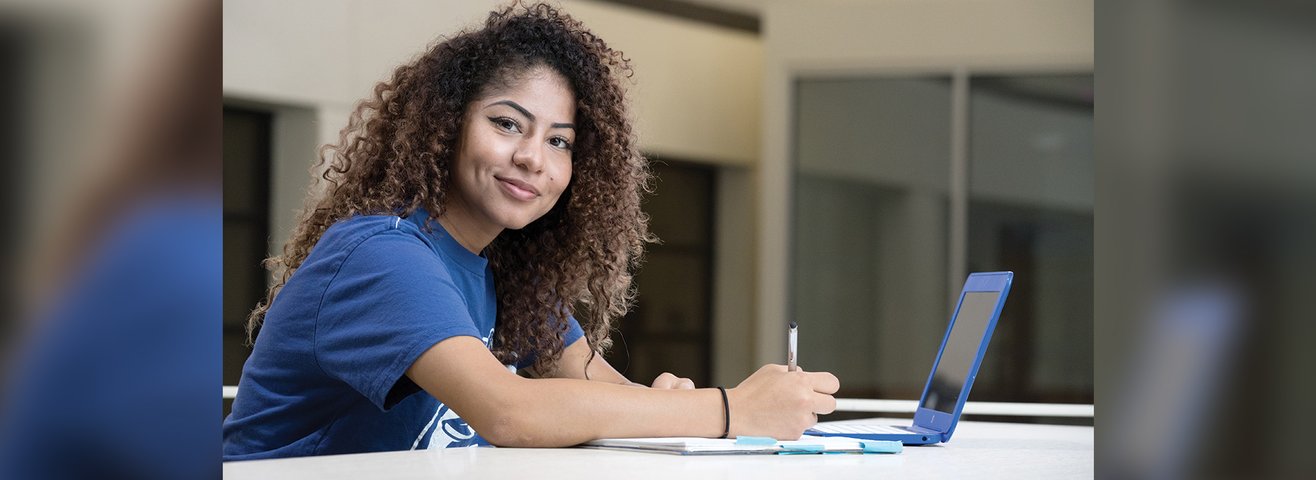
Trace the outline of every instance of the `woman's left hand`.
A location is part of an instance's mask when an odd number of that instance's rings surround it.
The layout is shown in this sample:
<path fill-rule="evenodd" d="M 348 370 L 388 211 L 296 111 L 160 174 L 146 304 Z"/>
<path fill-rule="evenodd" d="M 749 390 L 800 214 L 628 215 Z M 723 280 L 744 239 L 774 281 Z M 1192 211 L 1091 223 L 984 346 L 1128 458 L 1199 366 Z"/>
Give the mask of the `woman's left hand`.
<path fill-rule="evenodd" d="M 687 378 L 678 377 L 673 374 L 665 371 L 653 380 L 652 388 L 659 389 L 695 389 L 693 381 Z"/>

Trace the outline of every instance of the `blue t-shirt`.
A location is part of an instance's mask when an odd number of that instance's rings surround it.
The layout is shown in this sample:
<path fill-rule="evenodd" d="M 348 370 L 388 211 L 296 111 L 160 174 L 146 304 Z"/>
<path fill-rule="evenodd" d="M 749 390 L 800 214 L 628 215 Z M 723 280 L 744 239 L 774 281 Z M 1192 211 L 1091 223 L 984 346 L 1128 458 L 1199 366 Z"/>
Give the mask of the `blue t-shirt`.
<path fill-rule="evenodd" d="M 243 370 L 232 412 L 223 425 L 224 461 L 362 452 L 488 445 L 460 417 L 405 376 L 405 372 L 427 349 L 447 338 L 463 335 L 482 339 L 488 348 L 492 340 L 497 313 L 493 274 L 486 259 L 465 249 L 435 221 L 424 231 L 428 213 L 421 209 L 410 216 L 359 216 L 331 225 L 276 297 Z M 566 346 L 584 336 L 575 319 L 569 319 L 569 330 L 564 339 Z"/>

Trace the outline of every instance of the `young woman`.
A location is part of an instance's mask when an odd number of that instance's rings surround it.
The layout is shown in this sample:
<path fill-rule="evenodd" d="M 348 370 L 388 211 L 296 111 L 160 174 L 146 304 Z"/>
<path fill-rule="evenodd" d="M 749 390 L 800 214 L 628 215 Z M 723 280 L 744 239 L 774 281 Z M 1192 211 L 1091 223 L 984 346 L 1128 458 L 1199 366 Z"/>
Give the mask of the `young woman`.
<path fill-rule="evenodd" d="M 766 365 L 736 387 L 695 389 L 689 380 L 665 373 L 648 388 L 630 382 L 596 353 L 607 347 L 611 322 L 625 312 L 632 298 L 631 275 L 650 236 L 639 202 L 650 180 L 646 162 L 637 151 L 619 80 L 631 72 L 627 61 L 576 21 L 546 5 L 511 6 L 491 14 L 483 28 L 455 35 L 394 72 L 353 114 L 338 143 L 325 150 L 328 187 L 313 203 L 281 256 L 269 262 L 283 273 L 266 301 L 252 313 L 250 328 L 259 330 L 224 431 L 224 460 L 492 444 L 506 446 L 567 446 L 602 437 L 762 435 L 794 439 L 834 407 L 838 379 L 827 373 L 789 372 L 780 365 Z M 521 367 L 534 378 L 516 375 Z"/>

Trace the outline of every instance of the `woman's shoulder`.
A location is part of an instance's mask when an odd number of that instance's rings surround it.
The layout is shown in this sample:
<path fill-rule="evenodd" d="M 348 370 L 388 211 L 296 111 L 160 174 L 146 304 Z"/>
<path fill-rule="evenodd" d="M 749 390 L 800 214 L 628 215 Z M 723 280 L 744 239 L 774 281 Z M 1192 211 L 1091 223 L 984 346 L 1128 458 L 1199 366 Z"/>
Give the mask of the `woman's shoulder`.
<path fill-rule="evenodd" d="M 418 255 L 426 257 L 432 256 L 433 248 L 430 239 L 411 222 L 404 218 L 392 215 L 358 215 L 336 222 L 324 232 L 311 253 L 312 257 L 331 257 L 366 256 L 375 257 L 377 253 L 387 258 L 414 257 Z"/>
<path fill-rule="evenodd" d="M 328 227 L 316 245 L 344 245 L 354 247 L 369 238 L 383 234 L 400 234 L 404 237 L 412 237 L 421 242 L 425 240 L 413 226 L 410 222 L 401 217 L 393 215 L 355 215 L 349 218 L 341 220 Z"/>

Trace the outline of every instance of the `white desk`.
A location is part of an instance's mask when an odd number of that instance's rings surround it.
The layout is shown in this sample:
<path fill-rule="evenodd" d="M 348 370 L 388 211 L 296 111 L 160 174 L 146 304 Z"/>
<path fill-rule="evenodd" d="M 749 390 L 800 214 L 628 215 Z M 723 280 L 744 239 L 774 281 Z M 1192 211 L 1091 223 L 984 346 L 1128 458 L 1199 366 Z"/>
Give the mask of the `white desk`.
<path fill-rule="evenodd" d="M 464 448 L 429 451 L 407 451 L 224 463 L 223 472 L 225 479 L 434 479 L 439 478 L 488 479 L 523 478 L 544 479 L 636 479 L 689 480 L 701 478 L 778 478 L 790 480 L 899 477 L 938 478 L 1091 478 L 1094 474 L 1094 427 L 974 422 L 961 421 L 949 444 L 905 448 L 903 453 L 894 455 L 794 455 L 688 456 L 575 448 L 561 449 Z M 908 420 L 889 420 L 897 424 Z"/>

